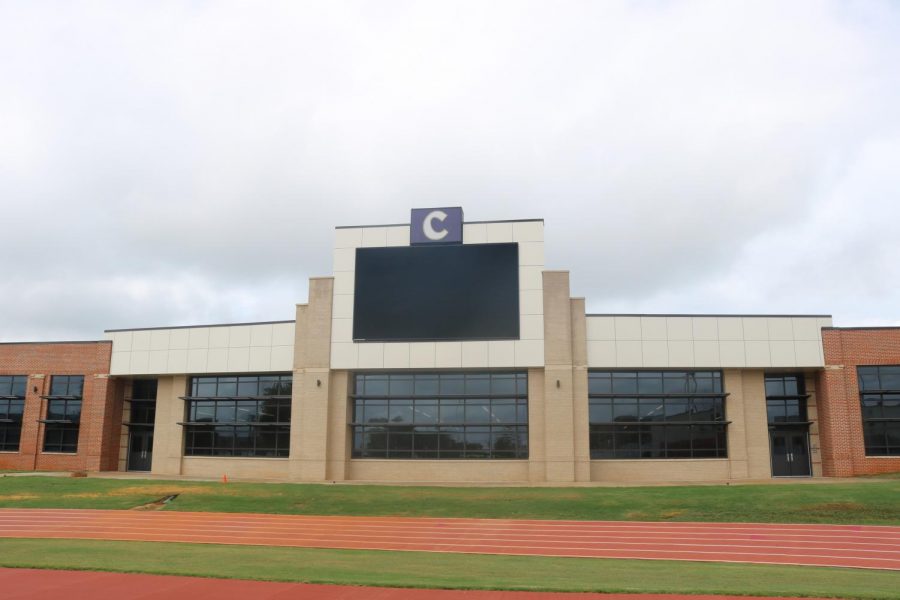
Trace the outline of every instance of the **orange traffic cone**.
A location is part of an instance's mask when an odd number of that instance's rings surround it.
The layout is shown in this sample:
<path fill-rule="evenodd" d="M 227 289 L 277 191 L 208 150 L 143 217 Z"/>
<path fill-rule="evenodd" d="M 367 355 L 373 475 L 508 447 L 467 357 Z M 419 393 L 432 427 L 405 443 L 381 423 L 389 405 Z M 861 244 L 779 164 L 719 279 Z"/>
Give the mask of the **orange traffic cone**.
<path fill-rule="evenodd" d="M 228 481 L 227 474 L 223 474 L 222 481 L 222 483 L 226 483 L 227 485 Z"/>

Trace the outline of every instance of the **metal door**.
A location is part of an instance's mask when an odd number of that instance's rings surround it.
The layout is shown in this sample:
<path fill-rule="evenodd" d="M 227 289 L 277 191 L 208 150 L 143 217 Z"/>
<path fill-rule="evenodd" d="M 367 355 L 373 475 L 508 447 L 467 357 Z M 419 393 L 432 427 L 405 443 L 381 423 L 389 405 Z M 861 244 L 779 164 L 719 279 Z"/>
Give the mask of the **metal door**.
<path fill-rule="evenodd" d="M 152 462 L 153 429 L 139 429 L 132 426 L 129 437 L 128 471 L 150 471 Z"/>
<path fill-rule="evenodd" d="M 808 442 L 808 432 L 796 430 L 776 430 L 771 431 L 771 446 L 772 476 L 777 477 L 802 477 L 811 475 Z"/>

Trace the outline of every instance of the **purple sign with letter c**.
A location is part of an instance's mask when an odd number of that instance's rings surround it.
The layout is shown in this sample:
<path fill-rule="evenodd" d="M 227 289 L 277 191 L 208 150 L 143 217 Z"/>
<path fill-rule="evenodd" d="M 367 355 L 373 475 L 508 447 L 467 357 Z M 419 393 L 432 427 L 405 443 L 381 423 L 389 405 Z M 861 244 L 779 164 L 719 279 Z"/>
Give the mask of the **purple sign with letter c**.
<path fill-rule="evenodd" d="M 445 207 L 442 208 L 412 209 L 411 214 L 410 245 L 430 244 L 462 244 L 463 216 L 463 211 L 461 207 Z"/>

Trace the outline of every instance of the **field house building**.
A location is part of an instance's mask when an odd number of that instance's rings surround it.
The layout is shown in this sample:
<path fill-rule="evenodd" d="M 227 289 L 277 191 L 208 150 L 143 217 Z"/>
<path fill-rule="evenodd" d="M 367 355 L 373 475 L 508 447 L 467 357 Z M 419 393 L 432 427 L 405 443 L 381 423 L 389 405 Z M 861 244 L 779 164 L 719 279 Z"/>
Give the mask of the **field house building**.
<path fill-rule="evenodd" d="M 311 481 L 538 483 L 762 480 L 771 477 L 847 476 L 900 471 L 900 328 L 835 328 L 829 315 L 676 315 L 586 314 L 584 299 L 570 296 L 568 272 L 545 270 L 543 220 L 464 222 L 461 208 L 413 209 L 410 224 L 336 228 L 332 276 L 310 279 L 308 303 L 297 305 L 293 321 L 109 330 L 99 342 L 0 343 L 0 469 L 32 470 L 147 471 L 160 475 Z"/>

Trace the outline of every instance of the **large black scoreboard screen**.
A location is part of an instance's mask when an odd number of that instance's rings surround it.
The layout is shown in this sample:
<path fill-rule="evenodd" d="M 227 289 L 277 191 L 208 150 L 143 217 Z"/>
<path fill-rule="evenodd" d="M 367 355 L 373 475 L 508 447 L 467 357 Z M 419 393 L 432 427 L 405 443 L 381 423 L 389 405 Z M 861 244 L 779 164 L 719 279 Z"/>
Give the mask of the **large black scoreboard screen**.
<path fill-rule="evenodd" d="M 358 248 L 356 254 L 353 323 L 353 340 L 358 341 L 426 341 L 505 340 L 519 338 L 518 247 L 516 243 L 444 245 L 374 248 Z"/>

